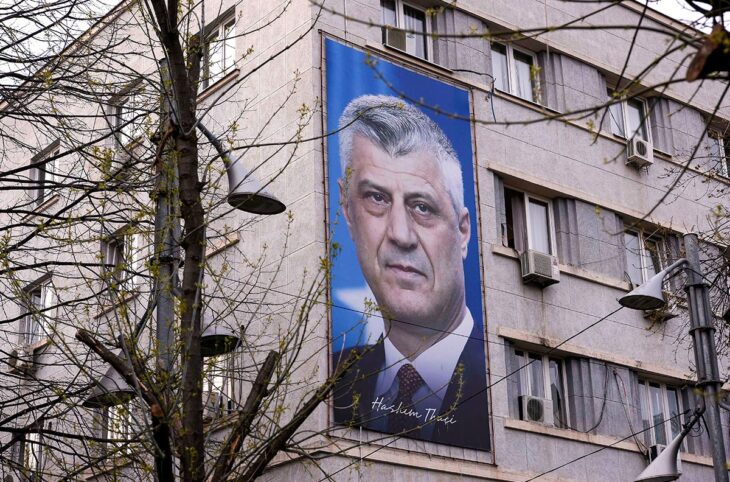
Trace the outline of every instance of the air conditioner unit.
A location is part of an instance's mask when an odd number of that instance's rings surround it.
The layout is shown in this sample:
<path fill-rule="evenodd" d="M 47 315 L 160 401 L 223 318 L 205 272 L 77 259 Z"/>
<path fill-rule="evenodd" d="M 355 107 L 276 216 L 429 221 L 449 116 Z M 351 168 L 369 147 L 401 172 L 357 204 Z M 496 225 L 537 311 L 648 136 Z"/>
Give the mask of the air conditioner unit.
<path fill-rule="evenodd" d="M 632 165 L 639 168 L 651 165 L 653 162 L 653 148 L 651 144 L 645 140 L 637 137 L 627 140 L 627 165 Z"/>
<path fill-rule="evenodd" d="M 406 43 L 406 32 L 403 30 L 387 26 L 383 27 L 383 43 L 388 46 L 405 52 L 407 48 Z"/>
<path fill-rule="evenodd" d="M 23 347 L 13 349 L 8 360 L 9 370 L 11 373 L 22 374 L 29 374 L 33 372 L 34 368 L 34 360 L 33 351 L 24 345 Z"/>
<path fill-rule="evenodd" d="M 520 254 L 521 272 L 522 278 L 524 283 L 530 283 L 539 285 L 543 287 L 559 282 L 560 278 L 560 273 L 557 258 L 552 255 L 533 250 L 528 250 Z"/>
<path fill-rule="evenodd" d="M 649 447 L 649 462 L 653 462 L 666 447 L 666 445 L 662 444 L 654 444 Z M 677 465 L 678 471 L 681 475 L 682 470 L 681 465 L 681 456 L 679 451 L 677 454 Z"/>
<path fill-rule="evenodd" d="M 519 415 L 521 420 L 536 422 L 551 426 L 554 425 L 552 401 L 548 399 L 525 395 L 521 395 L 519 398 L 519 407 L 520 411 Z"/>

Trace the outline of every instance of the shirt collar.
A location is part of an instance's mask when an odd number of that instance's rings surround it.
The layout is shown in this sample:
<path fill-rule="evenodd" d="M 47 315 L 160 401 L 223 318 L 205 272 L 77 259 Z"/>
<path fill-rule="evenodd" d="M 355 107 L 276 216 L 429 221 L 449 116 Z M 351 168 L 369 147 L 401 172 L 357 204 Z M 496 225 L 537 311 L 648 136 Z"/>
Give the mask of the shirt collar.
<path fill-rule="evenodd" d="M 475 324 L 468 308 L 461 322 L 453 331 L 419 355 L 412 363 L 393 345 L 388 337 L 383 340 L 384 345 L 385 363 L 384 368 L 379 375 L 376 388 L 376 395 L 381 395 L 389 390 L 398 371 L 403 364 L 411 363 L 424 380 L 432 392 L 443 399 L 459 359 Z"/>

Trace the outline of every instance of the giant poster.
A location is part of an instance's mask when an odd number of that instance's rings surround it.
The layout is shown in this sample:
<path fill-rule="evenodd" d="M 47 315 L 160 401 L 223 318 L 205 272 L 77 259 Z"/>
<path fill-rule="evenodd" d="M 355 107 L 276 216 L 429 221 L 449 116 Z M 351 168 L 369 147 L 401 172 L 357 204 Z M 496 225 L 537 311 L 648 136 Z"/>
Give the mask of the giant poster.
<path fill-rule="evenodd" d="M 350 367 L 335 387 L 333 399 L 335 423 L 399 436 L 482 450 L 490 448 L 485 346 L 473 160 L 468 91 L 408 69 L 327 38 L 325 42 L 327 132 L 329 223 L 333 250 L 331 292 L 332 309 L 331 344 L 333 371 L 347 363 Z"/>

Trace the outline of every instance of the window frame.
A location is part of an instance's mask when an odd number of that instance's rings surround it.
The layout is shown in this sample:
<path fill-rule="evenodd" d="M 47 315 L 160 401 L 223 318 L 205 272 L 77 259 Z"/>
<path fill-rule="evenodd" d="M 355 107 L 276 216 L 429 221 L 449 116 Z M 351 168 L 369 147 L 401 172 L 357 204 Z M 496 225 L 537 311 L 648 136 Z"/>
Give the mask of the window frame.
<path fill-rule="evenodd" d="M 556 246 L 555 231 L 555 227 L 552 202 L 550 199 L 524 192 L 525 198 L 524 207 L 525 205 L 525 216 L 527 233 L 528 249 L 532 249 L 538 251 L 533 247 L 534 237 L 530 209 L 530 201 L 533 200 L 545 204 L 548 218 L 547 234 L 549 239 L 550 251 L 551 252 L 545 253 L 555 257 L 557 252 Z"/>
<path fill-rule="evenodd" d="M 512 235 L 515 240 L 520 234 L 515 232 L 515 214 L 512 210 L 511 202 L 511 198 L 507 196 L 508 191 L 522 196 L 522 211 L 521 215 L 525 225 L 525 231 L 526 244 L 525 249 L 532 249 L 538 252 L 543 252 L 534 248 L 534 236 L 530 210 L 530 199 L 546 205 L 548 220 L 548 224 L 549 252 L 543 254 L 557 257 L 557 246 L 553 205 L 551 199 L 514 188 L 508 185 L 504 185 L 504 191 L 505 221 L 507 225 L 506 229 L 509 230 L 509 218 L 512 217 Z M 517 249 L 515 241 L 515 246 L 510 246 L 507 238 L 507 246 Z"/>
<path fill-rule="evenodd" d="M 218 406 L 214 408 L 218 415 L 227 415 L 233 412 L 233 388 L 232 384 L 233 380 L 231 376 L 232 370 L 232 357 L 227 354 L 208 357 L 204 361 L 201 390 L 203 395 L 204 410 L 208 408 L 208 399 L 211 397 L 216 397 L 214 403 Z"/>
<path fill-rule="evenodd" d="M 105 448 L 107 452 L 114 450 L 117 454 L 128 455 L 131 453 L 130 443 L 132 439 L 133 431 L 133 399 L 128 401 L 108 406 L 103 409 L 103 438 L 107 439 Z M 118 427 L 114 425 L 118 421 Z"/>
<path fill-rule="evenodd" d="M 22 441 L 21 454 L 21 459 L 20 461 L 29 481 L 40 481 L 43 462 L 43 452 L 42 435 L 40 431 L 25 433 Z"/>
<path fill-rule="evenodd" d="M 52 144 L 37 156 L 32 159 L 30 165 L 30 180 L 36 184 L 31 190 L 31 195 L 36 207 L 40 207 L 55 194 L 53 186 L 47 185 L 50 183 L 55 183 L 57 179 L 57 161 L 56 157 L 60 155 L 60 146 L 57 142 Z"/>
<path fill-rule="evenodd" d="M 553 405 L 553 426 L 559 428 L 570 429 L 570 408 L 567 402 L 568 387 L 567 378 L 568 380 L 566 364 L 563 359 L 559 357 L 523 349 L 520 347 L 514 347 L 514 353 L 521 371 L 518 397 L 526 395 L 550 400 Z M 563 396 L 562 402 L 557 409 L 559 414 L 558 420 L 555 416 L 556 408 L 556 404 L 552 394 L 552 380 L 550 370 L 550 362 L 558 362 L 559 369 L 561 392 Z M 542 388 L 542 395 L 534 395 L 532 390 L 533 386 L 533 373 L 529 365 L 534 364 L 533 359 L 539 359 L 541 364 L 543 385 Z"/>
<path fill-rule="evenodd" d="M 143 135 L 143 120 L 145 116 L 140 107 L 142 103 L 140 99 L 142 93 L 138 82 L 136 82 L 123 93 L 119 95 L 112 105 L 111 118 L 111 126 L 113 130 L 117 147 L 126 147 L 134 144 L 140 141 Z"/>
<path fill-rule="evenodd" d="M 120 288 L 125 291 L 132 291 L 140 285 L 140 273 L 142 266 L 142 234 L 136 230 L 135 225 L 127 225 L 103 239 L 101 243 L 101 256 L 103 277 L 109 282 L 115 281 Z M 122 260 L 116 259 L 121 255 Z"/>
<path fill-rule="evenodd" d="M 637 286 L 645 282 L 668 265 L 668 246 L 665 237 L 661 235 L 653 234 L 647 235 L 644 231 L 635 229 L 628 229 L 624 231 L 624 254 L 626 262 L 626 273 L 629 277 L 631 283 Z M 626 241 L 626 235 L 635 235 L 638 241 L 639 249 L 638 255 L 640 263 L 639 271 L 641 272 L 641 280 L 637 283 L 631 278 L 629 270 L 630 266 L 630 262 L 628 254 L 630 251 Z M 650 250 L 646 247 L 648 242 L 657 244 L 658 252 L 659 270 L 653 269 L 657 272 L 650 274 L 648 263 L 652 258 Z"/>
<path fill-rule="evenodd" d="M 234 12 L 226 13 L 222 15 L 211 26 L 210 30 L 205 34 L 204 49 L 202 57 L 202 63 L 200 89 L 204 90 L 214 85 L 235 70 L 236 60 L 236 37 L 235 28 L 237 20 Z M 222 66 L 219 72 L 211 73 L 211 58 L 213 53 L 218 54 L 218 52 L 212 52 L 211 46 L 215 43 L 223 49 L 220 53 L 220 59 L 222 62 Z M 230 33 L 226 37 L 227 27 L 230 27 Z M 232 53 L 228 57 L 228 48 L 232 49 Z M 230 59 L 230 65 L 227 64 Z"/>
<path fill-rule="evenodd" d="M 539 68 L 538 58 L 536 53 L 524 48 L 516 46 L 510 43 L 508 44 L 497 42 L 492 42 L 490 46 L 490 56 L 494 86 L 495 89 L 508 93 L 531 103 L 540 104 L 540 80 L 538 75 L 532 75 L 533 69 Z M 518 76 L 517 69 L 515 65 L 515 52 L 528 56 L 532 59 L 530 76 L 531 92 L 530 99 L 519 95 L 517 87 L 518 83 Z M 507 90 L 501 89 L 496 86 L 496 78 L 494 75 L 494 58 L 492 54 L 495 45 L 499 45 L 505 49 L 507 76 L 508 85 Z"/>
<path fill-rule="evenodd" d="M 708 131 L 708 136 L 711 142 L 716 144 L 718 153 L 717 154 L 718 158 L 715 160 L 715 153 L 710 152 L 710 157 L 712 162 L 717 162 L 719 168 L 714 170 L 721 176 L 725 178 L 730 178 L 730 159 L 728 156 L 728 149 L 726 148 L 730 143 L 728 143 L 728 138 L 719 131 L 715 130 Z"/>
<path fill-rule="evenodd" d="M 683 410 L 683 402 L 681 394 L 681 387 L 675 386 L 640 376 L 637 383 L 638 389 L 639 401 L 638 405 L 640 418 L 642 426 L 645 430 L 645 440 L 650 446 L 660 444 L 666 446 L 682 429 L 682 425 L 686 420 L 686 416 L 682 416 Z M 665 441 L 661 442 L 657 440 L 655 431 L 659 425 L 654 424 L 652 419 L 653 415 L 653 401 L 651 391 L 652 386 L 658 388 L 661 394 L 662 416 L 664 432 Z M 671 412 L 669 398 L 667 390 L 674 390 L 677 403 L 677 412 L 679 416 L 678 423 L 678 428 L 676 432 L 672 429 L 672 422 L 668 421 L 668 416 Z M 649 405 L 649 427 L 644 427 L 644 409 L 645 403 Z M 680 446 L 680 451 L 687 452 L 687 445 L 685 439 Z"/>
<path fill-rule="evenodd" d="M 650 110 L 648 100 L 640 97 L 622 98 L 618 98 L 614 96 L 615 90 L 608 88 L 607 95 L 609 102 L 608 108 L 609 122 L 609 130 L 613 136 L 628 140 L 635 138 L 641 139 L 648 143 L 653 148 L 653 142 L 650 118 Z M 643 112 L 641 124 L 631 136 L 627 136 L 629 123 L 628 108 L 630 102 L 636 102 L 640 104 Z M 612 109 L 617 108 L 621 111 L 622 133 L 617 133 L 613 127 L 613 116 Z M 645 138 L 638 135 L 639 131 L 642 126 L 646 134 Z"/>
<path fill-rule="evenodd" d="M 55 291 L 50 279 L 43 279 L 32 284 L 24 290 L 26 299 L 24 300 L 22 308 L 24 313 L 21 322 L 21 329 L 19 334 L 20 343 L 25 345 L 32 346 L 48 339 L 50 330 L 48 318 L 53 315 L 53 307 L 55 304 Z M 39 303 L 35 304 L 34 299 L 37 292 Z"/>
<path fill-rule="evenodd" d="M 383 0 L 380 1 L 381 15 L 381 20 L 384 29 L 390 28 L 402 30 L 406 32 L 412 32 L 405 27 L 405 6 L 423 13 L 424 17 L 424 30 L 421 35 L 424 46 L 424 57 L 419 56 L 416 52 L 408 50 L 407 42 L 404 52 L 412 56 L 429 62 L 433 62 L 434 52 L 433 39 L 432 35 L 433 31 L 433 20 L 428 13 L 428 8 L 413 2 L 401 0 L 391 0 L 395 6 L 395 25 L 390 25 L 386 24 L 383 14 L 384 9 Z"/>

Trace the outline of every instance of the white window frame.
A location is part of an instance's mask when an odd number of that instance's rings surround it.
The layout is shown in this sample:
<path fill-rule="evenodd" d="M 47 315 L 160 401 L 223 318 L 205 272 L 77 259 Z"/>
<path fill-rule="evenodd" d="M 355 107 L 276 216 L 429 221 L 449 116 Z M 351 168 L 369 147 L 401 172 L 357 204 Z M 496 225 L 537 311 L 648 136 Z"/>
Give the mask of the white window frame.
<path fill-rule="evenodd" d="M 201 87 L 205 89 L 213 85 L 233 71 L 236 61 L 236 19 L 235 14 L 229 14 L 220 20 L 212 31 L 206 35 L 204 46 L 202 77 Z M 214 72 L 212 70 L 213 63 L 212 59 L 214 55 L 221 63 L 221 67 Z M 220 50 L 214 51 L 213 47 Z"/>
<path fill-rule="evenodd" d="M 518 367 L 526 367 L 520 369 L 520 395 L 534 396 L 532 390 L 534 382 L 531 367 L 527 365 L 533 363 L 531 357 L 535 357 L 541 359 L 543 384 L 542 391 L 542 398 L 548 399 L 555 403 L 552 397 L 550 369 L 550 361 L 554 361 L 560 364 L 560 380 L 563 397 L 562 404 L 562 414 L 563 420 L 554 420 L 555 426 L 561 428 L 569 428 L 570 412 L 569 404 L 567 402 L 568 387 L 567 382 L 567 372 L 564 360 L 560 358 L 534 352 L 515 347 L 515 356 L 518 360 Z"/>
<path fill-rule="evenodd" d="M 41 436 L 40 432 L 29 432 L 25 434 L 23 444 L 23 457 L 22 464 L 25 471 L 27 470 L 28 480 L 35 481 L 41 481 L 40 472 L 42 468 L 43 458 L 42 450 L 43 451 Z"/>
<path fill-rule="evenodd" d="M 127 291 L 130 291 L 139 285 L 140 279 L 139 273 L 142 267 L 142 259 L 141 247 L 142 237 L 141 233 L 136 232 L 134 226 L 127 226 L 114 233 L 102 242 L 102 249 L 101 258 L 104 265 L 104 272 L 118 277 L 116 280 L 121 288 Z M 117 259 L 121 252 L 122 260 Z M 121 244 L 121 250 L 118 248 Z"/>
<path fill-rule="evenodd" d="M 683 403 L 680 388 L 675 386 L 669 386 L 664 383 L 640 377 L 638 383 L 639 397 L 639 411 L 643 429 L 644 417 L 644 402 L 652 406 L 647 407 L 651 413 L 648 414 L 650 428 L 646 431 L 648 440 L 650 445 L 654 445 L 660 443 L 656 438 L 656 428 L 652 418 L 653 401 L 650 390 L 651 384 L 659 388 L 661 393 L 661 412 L 664 420 L 667 420 L 663 424 L 665 440 L 662 445 L 666 445 L 682 430 L 682 426 L 685 418 L 681 415 L 683 411 Z M 677 396 L 677 413 L 679 414 L 678 429 L 675 433 L 672 430 L 671 423 L 668 419 L 670 413 L 669 402 L 669 398 L 667 392 L 668 388 L 674 390 Z M 685 441 L 684 440 L 679 448 L 683 451 L 687 450 Z M 642 400 L 642 390 L 643 394 L 644 398 Z"/>
<path fill-rule="evenodd" d="M 639 250 L 640 270 L 642 276 L 642 280 L 631 280 L 631 282 L 640 281 L 637 285 L 645 282 L 654 275 L 650 273 L 648 264 L 651 260 L 651 255 L 646 246 L 647 241 L 656 243 L 659 250 L 659 270 L 664 269 L 667 265 L 667 249 L 666 240 L 664 236 L 652 234 L 648 235 L 639 230 L 630 229 L 625 231 L 624 236 L 624 244 L 625 256 L 628 271 L 630 260 L 628 256 L 629 250 L 625 240 L 625 236 L 628 234 L 637 236 L 639 246 Z M 630 273 L 627 271 L 627 275 Z"/>
<path fill-rule="evenodd" d="M 232 409 L 231 402 L 232 404 L 231 367 L 232 360 L 230 356 L 222 355 L 206 357 L 203 370 L 202 390 L 203 396 L 203 403 L 207 405 L 211 401 L 217 406 L 215 410 L 220 415 L 227 415 Z"/>
<path fill-rule="evenodd" d="M 40 206 L 46 201 L 52 197 L 53 193 L 53 186 L 47 185 L 56 182 L 57 178 L 57 159 L 52 159 L 60 154 L 60 147 L 54 147 L 50 152 L 31 162 L 30 178 L 35 184 L 31 191 L 31 195 L 36 207 Z"/>
<path fill-rule="evenodd" d="M 117 142 L 119 146 L 126 146 L 137 142 L 142 136 L 143 115 L 140 109 L 141 103 L 140 96 L 140 92 L 134 90 L 122 96 L 113 104 L 113 126 L 116 133 Z"/>
<path fill-rule="evenodd" d="M 56 303 L 55 291 L 50 280 L 32 286 L 26 290 L 27 303 L 24 307 L 25 314 L 22 321 L 21 342 L 28 345 L 33 345 L 47 339 L 50 333 L 49 318 L 53 317 L 54 307 Z M 37 292 L 39 303 L 38 306 L 33 302 L 34 296 Z"/>
<path fill-rule="evenodd" d="M 716 143 L 719 159 L 714 158 L 715 154 L 711 152 L 710 154 L 711 158 L 711 162 L 717 162 L 718 164 L 716 171 L 719 175 L 730 179 L 730 159 L 728 158 L 728 154 L 726 144 L 728 140 L 727 137 L 718 131 L 710 131 L 709 134 L 710 142 Z"/>
<path fill-rule="evenodd" d="M 530 193 L 505 185 L 503 194 L 504 194 L 505 211 L 507 207 L 508 200 L 507 195 L 507 191 L 511 191 L 523 197 L 523 211 L 521 215 L 524 219 L 526 232 L 527 244 L 526 249 L 533 249 L 534 237 L 531 220 L 531 216 L 529 207 L 531 199 L 543 203 L 547 205 L 548 219 L 548 234 L 550 242 L 550 252 L 544 253 L 553 256 L 557 256 L 557 249 L 555 229 L 555 224 L 552 201 L 551 199 Z M 512 222 L 514 223 L 515 214 L 513 211 L 512 216 Z M 515 237 L 519 233 L 513 233 Z"/>
<path fill-rule="evenodd" d="M 125 402 L 104 408 L 105 412 L 104 419 L 105 424 L 104 429 L 104 438 L 109 439 L 109 443 L 115 448 L 118 453 L 127 455 L 132 451 L 129 442 L 132 438 L 133 420 L 133 401 L 130 400 Z"/>
<path fill-rule="evenodd" d="M 402 0 L 392 0 L 395 5 L 396 21 L 396 25 L 391 27 L 397 29 L 406 30 L 405 23 L 405 19 L 404 6 L 423 12 L 425 21 L 425 31 L 422 36 L 424 44 L 424 57 L 417 55 L 416 52 L 406 49 L 405 52 L 410 55 L 431 62 L 433 61 L 433 36 L 432 38 L 433 25 L 431 15 L 429 15 L 426 7 Z M 420 35 L 414 34 L 417 42 Z M 384 8 L 381 0 L 381 13 Z M 387 27 L 383 21 L 383 28 Z"/>
<path fill-rule="evenodd" d="M 527 247 L 530 249 L 535 249 L 533 246 L 535 236 L 532 230 L 532 225 L 530 217 L 530 201 L 531 199 L 547 205 L 548 223 L 548 236 L 550 239 L 550 253 L 544 253 L 556 257 L 557 250 L 555 243 L 555 220 L 553 217 L 553 204 L 551 200 L 540 196 L 536 196 L 533 194 L 524 193 L 525 197 L 525 222 L 527 230 Z"/>
<path fill-rule="evenodd" d="M 609 126 L 609 130 L 613 136 L 625 139 L 632 139 L 637 135 L 635 133 L 628 137 L 627 134 L 629 124 L 628 107 L 629 102 L 633 101 L 641 104 L 643 112 L 642 119 L 643 124 L 646 135 L 646 139 L 644 139 L 649 145 L 653 146 L 652 132 L 649 114 L 650 114 L 649 105 L 646 99 L 635 97 L 620 100 L 613 96 L 613 90 L 608 89 L 607 94 L 609 100 L 612 104 L 608 106 Z M 611 108 L 618 106 L 621 112 L 622 127 L 623 133 L 615 132 L 611 120 L 612 115 Z"/>
<path fill-rule="evenodd" d="M 497 42 L 493 42 L 490 46 L 490 57 L 492 54 L 493 46 L 498 45 L 504 48 L 507 62 L 507 79 L 508 83 L 507 90 L 503 91 L 532 103 L 540 104 L 540 84 L 539 77 L 533 74 L 533 69 L 540 67 L 535 53 L 520 47 L 517 47 L 511 44 L 505 44 Z M 520 96 L 517 90 L 518 79 L 514 56 L 515 51 L 532 58 L 532 68 L 530 73 L 531 93 L 530 98 Z M 494 74 L 494 61 L 492 57 L 492 71 Z"/>

